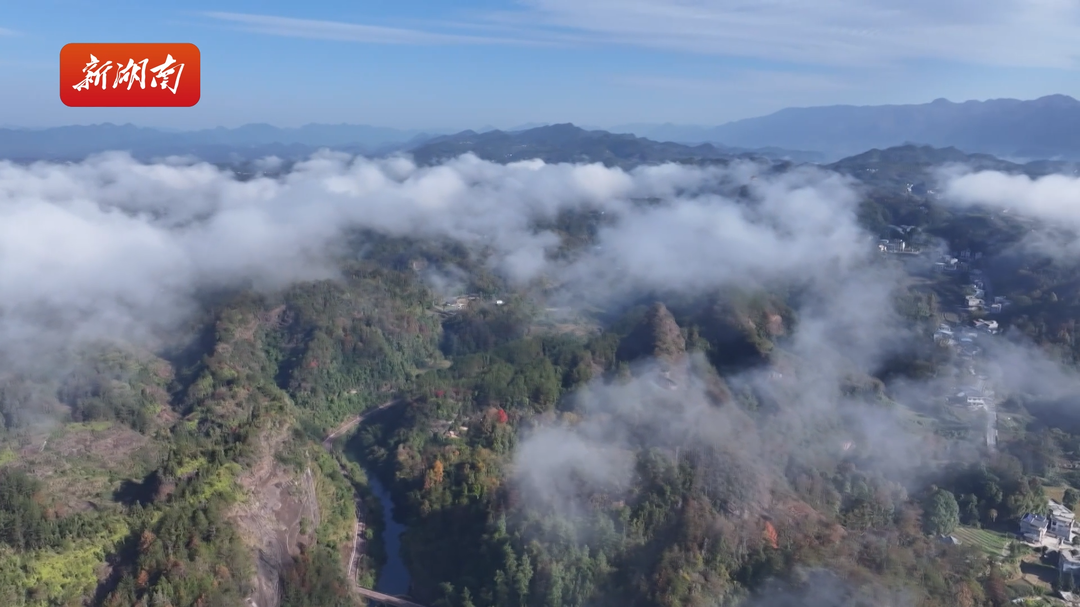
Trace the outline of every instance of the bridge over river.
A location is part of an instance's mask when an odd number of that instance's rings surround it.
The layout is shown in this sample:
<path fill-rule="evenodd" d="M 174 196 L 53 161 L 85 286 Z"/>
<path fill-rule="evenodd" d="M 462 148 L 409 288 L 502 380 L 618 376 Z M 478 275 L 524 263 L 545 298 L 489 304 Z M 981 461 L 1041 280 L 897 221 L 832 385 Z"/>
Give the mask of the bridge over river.
<path fill-rule="evenodd" d="M 376 603 L 380 603 L 392 607 L 426 607 L 399 597 L 388 595 L 369 589 L 358 586 L 354 586 L 357 593 L 366 598 L 371 602 Z"/>

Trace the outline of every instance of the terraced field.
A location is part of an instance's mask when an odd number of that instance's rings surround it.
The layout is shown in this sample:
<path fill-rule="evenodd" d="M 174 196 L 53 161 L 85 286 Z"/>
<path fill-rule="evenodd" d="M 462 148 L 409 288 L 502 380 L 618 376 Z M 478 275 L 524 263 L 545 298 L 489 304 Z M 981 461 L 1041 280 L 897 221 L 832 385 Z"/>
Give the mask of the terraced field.
<path fill-rule="evenodd" d="M 962 526 L 956 528 L 952 535 L 959 539 L 965 544 L 975 546 L 987 553 L 996 556 L 1001 556 L 1004 552 L 1007 543 L 1007 539 L 1003 534 L 996 532 L 968 527 Z"/>

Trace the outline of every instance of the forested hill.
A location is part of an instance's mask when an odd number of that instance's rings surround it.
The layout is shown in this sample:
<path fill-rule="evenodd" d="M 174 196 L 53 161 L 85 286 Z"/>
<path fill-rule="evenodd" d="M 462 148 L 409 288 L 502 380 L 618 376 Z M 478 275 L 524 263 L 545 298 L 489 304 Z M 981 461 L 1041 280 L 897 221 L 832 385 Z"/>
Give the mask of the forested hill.
<path fill-rule="evenodd" d="M 954 147 L 938 148 L 930 146 L 905 145 L 881 149 L 874 149 L 825 165 L 829 169 L 851 175 L 881 188 L 894 190 L 906 183 L 926 182 L 930 176 L 929 169 L 951 165 L 961 165 L 970 170 L 997 171 L 1038 177 L 1053 174 L 1076 174 L 1079 163 L 1070 161 L 1033 161 L 1022 164 L 1001 159 L 991 155 L 966 153 Z"/>
<path fill-rule="evenodd" d="M 205 328 L 187 348 L 159 356 L 103 346 L 81 353 L 69 374 L 56 377 L 4 376 L 0 396 L 5 449 L 0 480 L 0 598 L 5 605 L 239 605 L 251 596 L 257 605 L 354 605 L 340 565 L 350 550 L 356 516 L 350 483 L 316 441 L 333 424 L 405 387 L 414 374 L 440 362 L 438 321 L 424 311 L 432 297 L 413 277 L 369 266 L 355 266 L 344 281 L 300 284 L 270 299 L 240 292 L 205 312 Z M 69 423 L 47 427 L 29 413 L 48 406 Z M 371 587 L 379 553 L 375 550 L 360 564 L 360 581 Z M 362 482 L 363 475 L 354 469 L 352 482 Z"/>
<path fill-rule="evenodd" d="M 774 149 L 733 148 L 717 144 L 689 145 L 659 141 L 599 130 L 586 130 L 570 124 L 561 124 L 510 132 L 495 130 L 480 133 L 468 131 L 447 135 L 431 135 L 419 132 L 352 125 L 309 125 L 296 129 L 281 129 L 266 125 L 251 124 L 233 129 L 211 129 L 187 132 L 168 132 L 131 125 L 94 125 L 57 127 L 46 129 L 0 129 L 0 158 L 23 162 L 46 160 L 78 161 L 94 154 L 123 151 L 145 161 L 173 156 L 190 156 L 214 163 L 253 163 L 271 157 L 292 161 L 303 159 L 323 149 L 354 154 L 377 156 L 405 153 L 413 154 L 420 162 L 430 163 L 470 151 L 483 158 L 499 162 L 538 158 L 551 162 L 598 162 L 621 166 L 643 163 L 712 159 L 744 155 L 812 162 L 820 157 L 814 153 Z"/>
<path fill-rule="evenodd" d="M 26 321 L 3 334 L 15 340 L 58 318 L 85 330 L 44 365 L 19 365 L 7 349 L 0 372 L 0 605 L 122 607 L 346 607 L 360 604 L 352 585 L 374 586 L 386 556 L 380 535 L 386 517 L 367 474 L 377 475 L 394 496 L 413 599 L 431 607 L 769 607 L 814 597 L 817 607 L 1008 607 L 1012 600 L 1075 586 L 1074 576 L 1057 573 L 1055 551 L 1038 551 L 1012 539 L 1023 515 L 1048 512 L 1050 497 L 1073 509 L 1080 500 L 1080 425 L 1069 407 L 1078 387 L 1080 275 L 1077 264 L 1020 246 L 1036 223 L 980 207 L 950 206 L 912 180 L 944 161 L 970 161 L 1010 172 L 1024 168 L 946 150 L 911 147 L 872 151 L 834 166 L 862 179 L 862 188 L 813 167 L 693 162 L 628 173 L 596 167 L 473 164 L 446 188 L 448 172 L 351 160 L 338 171 L 325 157 L 286 175 L 239 180 L 210 166 L 79 165 L 66 178 L 90 174 L 97 196 L 72 197 L 82 213 L 91 199 L 142 228 L 137 245 L 109 258 L 106 272 L 61 308 L 11 305 L 1 311 Z M 129 286 L 122 268 L 155 288 L 152 295 L 120 289 L 102 324 L 144 302 L 156 314 L 182 292 L 182 323 L 152 340 L 106 338 L 78 323 L 104 290 Z M 276 278 L 317 253 L 311 242 L 343 224 L 348 228 L 319 251 L 320 271 L 268 285 L 246 275 L 266 256 Z M 140 204 L 148 190 L 196 212 L 162 228 Z M 591 153 L 646 160 L 646 143 L 597 138 Z M 321 442 L 330 428 L 393 401 L 327 450 Z M 999 384 L 993 417 L 967 399 L 984 379 Z M 163 271 L 202 267 L 215 279 L 186 290 Z M 29 168 L 26 205 L 55 194 L 63 179 L 42 186 Z M 1010 303 L 993 312 L 964 304 L 992 288 Z M 876 246 L 899 230 L 925 257 Z M 195 231 L 195 254 L 144 267 L 151 254 L 185 249 Z M 160 179 L 127 197 L 117 176 Z M 66 281 L 43 281 L 63 293 L 89 269 L 79 265 Z M 539 136 L 531 149 L 578 157 Z M 227 231 L 197 232 L 220 216 Z M 962 256 L 946 270 L 938 250 Z M 1000 322 L 1009 332 L 990 333 L 988 320 Z"/>
<path fill-rule="evenodd" d="M 612 166 L 629 167 L 641 164 L 726 159 L 739 156 L 800 160 L 816 157 L 811 154 L 778 150 L 756 150 L 709 144 L 690 145 L 656 141 L 628 134 L 615 134 L 600 130 L 586 130 L 571 124 L 558 124 L 514 132 L 493 131 L 482 133 L 470 131 L 435 138 L 407 150 L 421 163 L 429 164 L 471 152 L 484 159 L 496 162 L 508 162 L 538 158 L 547 162 L 597 162 Z"/>

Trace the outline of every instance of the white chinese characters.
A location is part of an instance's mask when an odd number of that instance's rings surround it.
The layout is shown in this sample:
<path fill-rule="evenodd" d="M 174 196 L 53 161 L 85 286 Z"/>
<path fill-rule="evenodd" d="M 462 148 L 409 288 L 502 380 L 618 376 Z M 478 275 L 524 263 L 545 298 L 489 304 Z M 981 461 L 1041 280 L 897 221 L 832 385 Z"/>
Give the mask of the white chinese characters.
<path fill-rule="evenodd" d="M 166 89 L 175 94 L 184 66 L 184 64 L 179 64 L 178 67 L 174 65 L 177 61 L 168 53 L 165 62 L 150 70 L 156 74 L 154 78 L 151 82 L 152 87 L 158 87 L 157 78 L 161 79 L 160 85 L 162 89 Z M 176 79 L 171 89 L 167 88 L 169 77 L 176 71 Z"/>
<path fill-rule="evenodd" d="M 107 73 L 112 67 L 112 61 L 106 61 L 105 64 L 99 66 L 99 59 L 91 53 L 90 60 L 82 70 L 85 75 L 85 79 L 72 87 L 79 91 L 84 90 L 96 85 L 100 82 L 103 90 L 107 88 Z"/>
<path fill-rule="evenodd" d="M 145 89 L 145 76 L 148 59 L 145 59 L 140 62 L 136 63 L 133 59 L 129 59 L 127 66 L 118 71 L 112 87 L 116 88 L 125 82 L 127 83 L 127 90 L 130 90 L 133 84 L 138 81 L 140 88 Z"/>
<path fill-rule="evenodd" d="M 108 72 L 117 67 L 112 83 L 113 90 L 125 85 L 128 91 L 137 83 L 142 90 L 146 88 L 148 57 L 138 62 L 130 58 L 127 63 L 107 61 L 103 63 L 94 55 L 90 53 L 90 60 L 81 71 L 85 74 L 83 80 L 73 86 L 74 90 L 82 91 L 100 85 L 103 90 L 109 89 Z M 152 75 L 149 84 L 151 88 L 158 88 L 176 93 L 185 64 L 177 62 L 171 54 L 167 54 L 165 61 L 149 70 Z"/>

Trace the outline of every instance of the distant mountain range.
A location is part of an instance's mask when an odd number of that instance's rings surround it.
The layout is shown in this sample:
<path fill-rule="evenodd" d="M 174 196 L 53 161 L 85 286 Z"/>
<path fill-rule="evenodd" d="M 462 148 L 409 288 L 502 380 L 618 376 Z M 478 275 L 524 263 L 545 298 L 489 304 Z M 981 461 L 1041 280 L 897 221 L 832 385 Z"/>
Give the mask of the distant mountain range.
<path fill-rule="evenodd" d="M 0 129 L 0 157 L 18 161 L 49 160 L 79 160 L 93 153 L 114 150 L 128 151 L 137 158 L 147 160 L 169 156 L 191 155 L 213 163 L 239 163 L 269 156 L 296 161 L 324 148 L 356 154 L 380 156 L 398 152 L 411 153 L 420 163 L 430 163 L 470 151 L 485 159 L 500 162 L 537 158 L 552 162 L 590 161 L 625 166 L 643 163 L 724 158 L 748 154 L 770 158 L 807 162 L 820 160 L 820 154 L 772 149 L 753 150 L 709 144 L 690 145 L 655 141 L 630 135 L 583 129 L 570 124 L 551 125 L 512 131 L 489 130 L 485 132 L 467 131 L 451 135 L 430 135 L 424 133 L 355 125 L 310 125 L 295 129 L 283 129 L 265 125 L 248 125 L 233 129 L 221 128 L 179 133 L 126 125 L 103 124 L 90 126 L 70 126 L 36 130 L 24 129 Z"/>
<path fill-rule="evenodd" d="M 707 143 L 693 146 L 670 142 L 659 142 L 629 134 L 616 134 L 601 130 L 587 130 L 571 124 L 557 124 L 513 132 L 495 131 L 480 133 L 469 131 L 435 138 L 408 149 L 418 163 L 429 164 L 471 152 L 484 159 L 502 163 L 537 158 L 549 162 L 601 162 L 610 166 L 626 166 L 673 161 L 687 161 L 723 159 L 739 156 L 755 156 L 777 160 L 808 162 L 818 160 L 819 154 L 786 150 L 734 148 Z"/>
<path fill-rule="evenodd" d="M 1080 101 L 1061 94 L 1028 101 L 1004 99 L 955 103 L 942 99 L 920 105 L 836 106 L 785 109 L 772 114 L 711 127 L 664 124 L 627 124 L 605 130 L 563 124 L 551 125 L 524 124 L 504 131 L 488 127 L 453 134 L 357 125 L 312 124 L 293 129 L 260 124 L 182 132 L 110 124 L 33 129 L 0 128 L 0 157 L 22 161 L 39 159 L 74 160 L 105 150 L 126 150 L 142 160 L 174 155 L 193 155 L 212 162 L 234 162 L 274 155 L 286 159 L 300 159 L 322 148 L 372 155 L 409 151 L 425 162 L 470 150 L 483 157 L 502 162 L 531 156 L 553 161 L 590 160 L 619 164 L 694 158 L 715 158 L 749 154 L 798 162 L 828 162 L 876 148 L 883 149 L 912 143 L 1022 160 L 1041 159 L 1080 160 Z"/>
<path fill-rule="evenodd" d="M 986 153 L 1008 158 L 1033 159 L 1080 159 L 1080 101 L 1066 95 L 1051 95 L 1032 100 L 1001 99 L 955 103 L 942 98 L 926 104 L 905 105 L 859 106 L 844 105 L 785 109 L 766 116 L 741 120 L 714 127 L 702 127 L 667 124 L 631 124 L 611 128 L 616 132 L 632 132 L 640 136 L 683 143 L 718 142 L 731 146 L 775 147 L 819 151 L 835 159 L 874 148 L 885 148 L 911 143 L 941 147 L 955 147 L 970 153 Z"/>
<path fill-rule="evenodd" d="M 225 162 L 275 156 L 286 158 L 298 158 L 306 156 L 323 147 L 354 153 L 378 154 L 430 139 L 434 134 L 371 126 L 314 124 L 296 128 L 280 128 L 265 124 L 251 124 L 229 129 L 219 128 L 182 132 L 174 132 L 131 125 L 100 124 L 85 126 L 70 126 L 41 129 L 0 129 L 0 158 L 19 160 L 78 160 L 94 153 L 115 150 L 127 151 L 137 158 L 148 159 L 173 155 L 193 155 L 210 162 Z"/>

